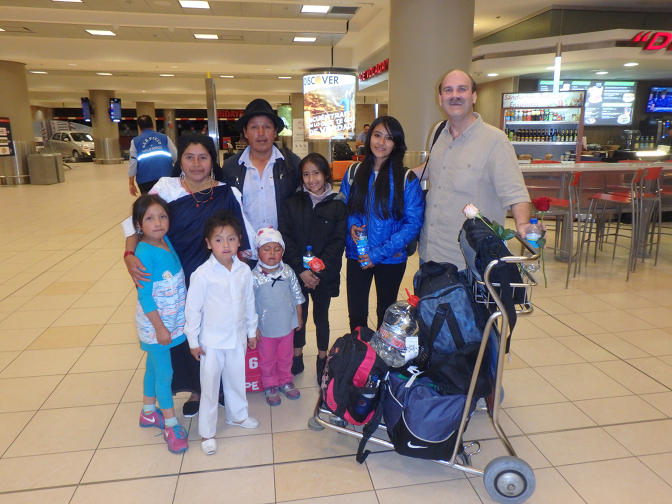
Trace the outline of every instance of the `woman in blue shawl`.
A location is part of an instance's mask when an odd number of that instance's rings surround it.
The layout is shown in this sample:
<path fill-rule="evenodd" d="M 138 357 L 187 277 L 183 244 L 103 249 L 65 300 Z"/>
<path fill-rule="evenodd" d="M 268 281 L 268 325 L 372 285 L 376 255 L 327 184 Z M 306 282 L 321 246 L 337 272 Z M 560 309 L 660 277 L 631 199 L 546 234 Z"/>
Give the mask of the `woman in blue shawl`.
<path fill-rule="evenodd" d="M 219 165 L 213 140 L 209 136 L 197 135 L 183 135 L 178 140 L 178 155 L 173 174 L 178 176 L 160 178 L 149 194 L 157 194 L 170 204 L 170 227 L 168 236 L 176 251 L 183 267 L 187 289 L 191 274 L 211 256 L 203 237 L 205 222 L 218 211 L 227 210 L 233 213 L 245 227 L 247 234 L 243 239 L 240 249 L 250 258 L 253 253 L 249 244 L 254 242 L 254 232 L 243 215 L 241 194 L 237 189 L 218 180 L 223 179 L 223 173 Z M 171 349 L 171 360 L 173 368 L 172 390 L 174 394 L 178 392 L 190 392 L 191 396 L 184 406 L 184 417 L 194 416 L 198 411 L 200 392 L 200 381 L 199 362 L 192 357 L 186 342 Z M 140 280 L 147 276 L 141 263 L 133 254 L 137 243 L 136 231 L 129 218 L 122 223 L 126 237 L 126 250 L 124 259 L 129 272 L 137 287 L 142 288 Z"/>

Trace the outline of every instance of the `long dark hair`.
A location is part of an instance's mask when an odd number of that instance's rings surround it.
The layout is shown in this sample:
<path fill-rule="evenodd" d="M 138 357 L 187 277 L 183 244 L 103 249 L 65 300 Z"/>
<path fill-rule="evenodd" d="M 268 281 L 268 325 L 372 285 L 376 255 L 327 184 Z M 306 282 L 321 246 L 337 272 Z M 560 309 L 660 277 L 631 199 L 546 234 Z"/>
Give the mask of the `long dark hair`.
<path fill-rule="evenodd" d="M 194 144 L 199 144 L 203 146 L 210 155 L 214 174 L 216 180 L 220 181 L 224 181 L 224 174 L 222 168 L 220 167 L 217 153 L 213 139 L 209 136 L 203 135 L 183 134 L 178 139 L 177 152 L 177 158 L 172 171 L 171 176 L 176 177 L 180 176 L 182 170 L 181 163 L 181 157 L 189 145 Z"/>
<path fill-rule="evenodd" d="M 394 147 L 388 159 L 384 161 L 373 184 L 374 194 L 373 209 L 376 214 L 385 220 L 391 217 L 397 220 L 402 219 L 404 208 L 404 183 L 405 169 L 403 163 L 404 155 L 407 149 L 403 130 L 398 120 L 391 116 L 381 116 L 373 121 L 367 134 L 364 148 L 365 152 L 363 160 L 357 168 L 347 204 L 348 212 L 353 213 L 366 214 L 366 209 L 369 191 L 368 184 L 375 162 L 375 157 L 370 147 L 371 136 L 378 125 L 382 124 L 394 141 Z M 392 196 L 392 215 L 390 211 L 390 169 L 392 173 L 394 192 Z"/>

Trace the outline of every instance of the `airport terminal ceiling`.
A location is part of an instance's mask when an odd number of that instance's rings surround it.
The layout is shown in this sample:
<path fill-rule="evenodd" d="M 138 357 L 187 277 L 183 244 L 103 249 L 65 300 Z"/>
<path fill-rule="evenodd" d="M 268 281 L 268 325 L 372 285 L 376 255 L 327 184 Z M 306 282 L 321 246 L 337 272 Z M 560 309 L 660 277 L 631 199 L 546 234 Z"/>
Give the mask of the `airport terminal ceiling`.
<path fill-rule="evenodd" d="M 31 104 L 50 107 L 76 106 L 89 89 L 114 89 L 124 104 L 137 101 L 154 102 L 157 107 L 194 108 L 205 106 L 205 91 L 202 79 L 210 72 L 217 84 L 218 106 L 226 108 L 241 108 L 253 97 L 264 96 L 275 105 L 287 102 L 290 93 L 302 92 L 301 75 L 308 69 L 334 66 L 358 69 L 359 65 L 386 46 L 389 41 L 390 0 L 313 2 L 309 4 L 328 6 L 328 13 L 302 14 L 303 1 L 241 1 L 209 0 L 206 8 L 185 8 L 176 0 L 84 0 L 80 2 L 43 0 L 0 0 L 0 60 L 26 62 Z M 476 0 L 474 39 L 480 38 L 551 8 L 553 4 L 543 0 L 519 0 L 505 3 L 498 0 Z M 604 7 L 633 8 L 633 2 L 626 0 L 583 0 L 578 8 Z M 359 100 L 387 102 L 386 87 L 378 85 L 359 93 Z M 668 0 L 640 0 L 635 3 L 638 10 L 670 10 Z M 108 35 L 94 35 L 85 30 L 101 30 Z M 295 41 L 297 37 L 307 38 L 309 42 Z"/>

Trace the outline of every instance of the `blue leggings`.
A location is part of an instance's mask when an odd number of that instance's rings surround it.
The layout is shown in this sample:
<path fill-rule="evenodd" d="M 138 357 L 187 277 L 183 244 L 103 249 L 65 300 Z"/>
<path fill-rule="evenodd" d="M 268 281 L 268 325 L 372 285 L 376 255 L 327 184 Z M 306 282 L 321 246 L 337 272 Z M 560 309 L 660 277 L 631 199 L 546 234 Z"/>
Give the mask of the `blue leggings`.
<path fill-rule="evenodd" d="M 158 344 L 146 345 L 147 353 L 146 368 L 144 378 L 144 395 L 148 397 L 157 397 L 160 409 L 168 409 L 174 407 L 171 385 L 173 373 L 171 362 L 171 356 L 170 347 L 165 346 Z"/>

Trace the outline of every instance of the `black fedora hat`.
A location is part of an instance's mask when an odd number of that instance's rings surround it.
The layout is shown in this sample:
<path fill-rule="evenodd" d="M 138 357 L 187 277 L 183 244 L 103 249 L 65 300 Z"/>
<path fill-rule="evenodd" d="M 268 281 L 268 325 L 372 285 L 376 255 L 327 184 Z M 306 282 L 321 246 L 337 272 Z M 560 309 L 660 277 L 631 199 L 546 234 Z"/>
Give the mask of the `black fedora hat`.
<path fill-rule="evenodd" d="M 274 122 L 277 134 L 284 129 L 284 123 L 280 117 L 276 115 L 271 105 L 265 99 L 258 98 L 250 102 L 245 109 L 245 114 L 237 120 L 237 124 L 238 130 L 242 133 L 247 124 L 252 117 L 263 115 L 268 117 Z"/>

